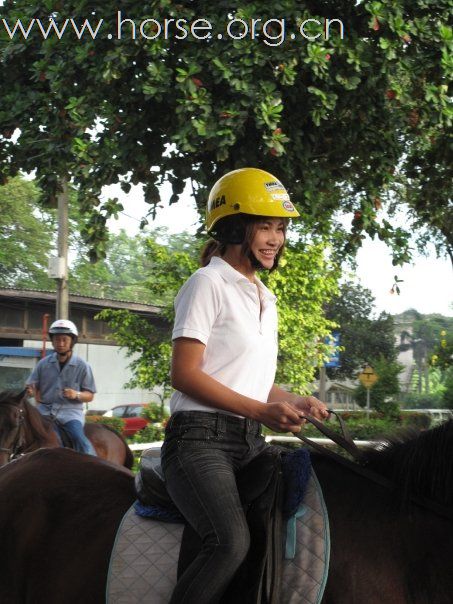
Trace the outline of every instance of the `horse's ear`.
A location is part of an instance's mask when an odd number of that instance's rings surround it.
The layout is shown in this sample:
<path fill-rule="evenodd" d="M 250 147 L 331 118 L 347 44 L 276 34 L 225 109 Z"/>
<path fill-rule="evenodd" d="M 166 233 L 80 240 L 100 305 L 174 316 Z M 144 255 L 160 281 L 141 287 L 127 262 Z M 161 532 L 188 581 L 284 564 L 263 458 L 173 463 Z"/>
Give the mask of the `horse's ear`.
<path fill-rule="evenodd" d="M 22 391 L 18 392 L 17 397 L 16 395 L 15 400 L 19 403 L 24 399 L 28 397 L 29 391 L 27 387 L 25 387 Z"/>

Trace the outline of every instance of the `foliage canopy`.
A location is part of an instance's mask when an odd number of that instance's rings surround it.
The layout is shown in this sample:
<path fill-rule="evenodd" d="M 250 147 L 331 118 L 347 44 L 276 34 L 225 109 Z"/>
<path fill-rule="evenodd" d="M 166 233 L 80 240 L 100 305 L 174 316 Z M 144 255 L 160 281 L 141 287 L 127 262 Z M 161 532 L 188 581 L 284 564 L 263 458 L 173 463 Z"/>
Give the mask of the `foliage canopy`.
<path fill-rule="evenodd" d="M 412 221 L 428 228 L 426 235 L 452 254 L 451 174 L 451 109 L 447 88 L 452 74 L 450 0 L 312 1 L 262 0 L 258 3 L 199 0 L 195 2 L 162 0 L 121 2 L 121 18 L 116 5 L 95 0 L 46 0 L 38 6 L 25 0 L 7 0 L 1 11 L 10 28 L 0 28 L 0 88 L 3 102 L 0 111 L 0 170 L 3 181 L 20 170 L 35 171 L 44 191 L 43 203 L 54 205 L 60 179 L 69 177 L 80 190 L 79 202 L 89 219 L 82 236 L 92 248 L 92 259 L 104 255 L 107 217 L 121 209 L 116 200 L 98 201 L 102 186 L 119 182 L 126 193 L 133 183 L 142 183 L 152 216 L 160 203 L 158 184 L 167 178 L 173 186 L 172 202 L 176 202 L 188 179 L 192 180 L 198 206 L 203 210 L 206 190 L 223 172 L 246 165 L 262 167 L 277 175 L 288 186 L 307 226 L 332 238 L 341 251 L 352 255 L 366 234 L 379 237 L 393 247 L 395 263 L 407 261 L 410 230 L 392 225 L 392 213 L 403 202 L 409 210 Z M 165 18 L 186 20 L 186 25 L 201 17 L 212 26 L 212 35 L 200 40 L 172 29 L 166 38 L 160 26 Z M 344 230 L 335 223 L 339 214 L 353 216 L 351 225 Z M 261 36 L 250 36 L 252 18 L 260 18 Z M 324 29 L 325 19 L 341 20 L 343 31 L 337 22 Z M 135 20 L 122 23 L 118 37 L 118 18 Z M 139 24 L 146 19 L 153 18 L 140 32 Z M 305 38 L 300 29 L 305 19 L 316 20 L 304 25 Z M 13 28 L 20 17 L 23 30 Z M 383 205 L 389 214 L 380 219 Z M 234 20 L 229 35 L 225 27 Z"/>
<path fill-rule="evenodd" d="M 369 290 L 353 283 L 343 283 L 340 287 L 338 294 L 329 301 L 326 306 L 326 316 L 337 324 L 340 335 L 340 344 L 342 348 L 340 352 L 340 366 L 336 368 L 328 368 L 327 373 L 333 379 L 356 378 L 357 374 L 366 363 L 374 366 L 374 362 L 382 357 L 389 362 L 396 361 L 396 352 L 394 340 L 394 325 L 393 318 L 385 313 L 376 318 L 371 318 L 374 306 L 374 298 Z"/>
<path fill-rule="evenodd" d="M 55 224 L 52 215 L 48 212 L 40 211 L 36 204 L 40 192 L 34 183 L 20 178 L 13 178 L 7 184 L 0 188 L 0 287 L 21 287 L 33 289 L 49 289 L 53 287 L 53 283 L 47 276 L 47 270 L 48 252 L 52 245 Z"/>

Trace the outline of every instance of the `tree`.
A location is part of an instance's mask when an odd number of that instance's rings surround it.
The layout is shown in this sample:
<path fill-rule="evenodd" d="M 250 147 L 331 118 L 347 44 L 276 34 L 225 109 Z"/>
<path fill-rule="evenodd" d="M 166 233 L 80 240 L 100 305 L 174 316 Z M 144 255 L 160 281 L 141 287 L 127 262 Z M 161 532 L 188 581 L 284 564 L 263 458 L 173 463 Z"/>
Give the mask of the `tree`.
<path fill-rule="evenodd" d="M 330 347 L 326 342 L 336 324 L 325 317 L 324 306 L 336 292 L 339 273 L 337 269 L 327 258 L 325 241 L 320 240 L 309 243 L 307 239 L 305 245 L 294 245 L 288 244 L 279 269 L 273 273 L 262 275 L 263 280 L 277 296 L 279 316 L 279 355 L 276 379 L 278 383 L 291 385 L 292 389 L 301 393 L 308 393 L 317 369 L 329 357 Z"/>
<path fill-rule="evenodd" d="M 110 233 L 105 248 L 106 256 L 95 263 L 91 263 L 85 255 L 79 254 L 71 265 L 69 277 L 69 284 L 70 290 L 80 294 L 91 295 L 95 292 L 96 297 L 127 300 L 159 305 L 160 297 L 154 296 L 146 286 L 147 282 L 152 274 L 152 263 L 146 253 L 147 239 L 149 234 L 143 232 L 130 238 L 123 229 L 118 235 Z"/>
<path fill-rule="evenodd" d="M 55 282 L 47 274 L 49 256 L 55 255 L 56 227 L 55 211 L 41 208 L 37 202 L 42 193 L 35 181 L 15 177 L 0 189 L 0 203 L 2 210 L 0 217 L 0 285 L 4 287 L 23 287 L 31 289 L 55 290 Z M 74 259 L 70 264 L 70 287 L 75 293 L 90 295 L 95 291 L 97 297 L 108 297 L 155 302 L 149 299 L 149 291 L 142 285 L 149 276 L 150 272 L 144 262 L 146 234 L 129 237 L 124 231 L 117 235 L 109 234 L 107 246 L 107 258 L 95 264 L 90 263 L 86 255 L 87 249 L 78 236 L 78 232 L 83 228 L 84 221 L 78 212 L 73 191 L 70 191 L 70 257 Z"/>
<path fill-rule="evenodd" d="M 158 385 L 161 389 L 161 406 L 171 393 L 170 368 L 171 349 L 170 334 L 170 326 L 166 329 L 158 329 L 143 318 L 131 312 L 107 309 L 100 312 L 96 317 L 107 322 L 112 330 L 114 338 L 119 345 L 126 349 L 126 356 L 132 359 L 129 367 L 134 375 L 125 386 L 132 388 L 137 387 L 152 390 Z"/>
<path fill-rule="evenodd" d="M 436 344 L 433 351 L 430 362 L 434 367 L 438 367 L 445 370 L 453 366 L 453 321 L 451 321 L 450 331 L 443 329 L 439 332 L 440 339 Z"/>
<path fill-rule="evenodd" d="M 47 275 L 47 268 L 49 252 L 53 246 L 54 220 L 51 214 L 37 207 L 37 200 L 39 196 L 39 191 L 33 182 L 16 177 L 7 184 L 0 188 L 0 287 L 22 287 L 30 289 L 53 289 L 53 282 Z"/>
<path fill-rule="evenodd" d="M 197 267 L 199 241 L 195 240 L 190 251 L 186 250 L 188 234 L 177 236 L 170 246 L 168 238 L 164 244 L 159 244 L 155 237 L 151 236 L 144 242 L 144 253 L 150 265 L 150 277 L 144 282 L 150 297 L 154 302 L 159 301 L 162 306 L 160 314 L 166 321 L 167 327 L 158 328 L 130 311 L 118 311 L 107 309 L 98 314 L 98 318 L 108 323 L 118 344 L 126 349 L 126 355 L 132 359 L 130 366 L 134 376 L 125 386 L 138 387 L 151 390 L 158 386 L 162 388 L 161 404 L 171 393 L 170 367 L 171 351 L 171 325 L 174 317 L 173 308 L 174 297 L 183 283 Z"/>
<path fill-rule="evenodd" d="M 430 364 L 437 349 L 441 354 L 443 360 L 442 349 L 442 334 L 445 330 L 445 335 L 453 330 L 453 319 L 439 315 L 422 315 L 415 310 L 405 311 L 412 314 L 413 318 L 410 329 L 404 330 L 401 334 L 401 342 L 399 346 L 399 350 L 407 350 L 411 349 L 416 368 L 417 376 L 417 391 L 420 395 L 423 392 L 430 393 Z"/>
<path fill-rule="evenodd" d="M 105 255 L 107 217 L 121 209 L 115 199 L 99 204 L 101 186 L 118 182 L 126 192 L 133 183 L 142 183 L 153 216 L 160 202 L 158 184 L 167 178 L 173 186 L 172 202 L 176 202 L 190 178 L 199 209 L 204 210 L 206 188 L 228 169 L 251 164 L 275 173 L 288 185 L 307 226 L 333 240 L 340 252 L 352 255 L 367 234 L 384 240 L 393 248 L 395 264 L 408 260 L 411 226 L 405 229 L 392 224 L 392 212 L 403 203 L 410 209 L 414 222 L 425 226 L 443 250 L 451 253 L 452 239 L 450 195 L 451 169 L 448 153 L 448 129 L 452 124 L 447 85 L 451 77 L 451 29 L 448 25 L 450 1 L 411 0 L 350 2 L 334 0 L 325 3 L 264 0 L 259 2 L 259 38 L 251 28 L 258 6 L 245 2 L 207 1 L 171 3 L 166 0 L 149 2 L 123 1 L 120 10 L 114 5 L 98 1 L 48 0 L 37 7 L 24 0 L 7 0 L 0 35 L 0 88 L 3 102 L 0 111 L 0 166 L 2 182 L 19 171 L 35 171 L 45 193 L 44 202 L 53 205 L 62 179 L 70 178 L 79 191 L 80 209 L 90 217 L 81 234 L 92 250 L 92 260 Z M 352 226 L 345 230 L 335 221 L 340 213 L 352 217 Z M 384 205 L 390 217 L 379 218 Z M 174 19 L 164 29 L 164 18 Z"/>
<path fill-rule="evenodd" d="M 453 368 L 450 366 L 445 372 L 444 379 L 444 383 L 445 389 L 442 398 L 442 402 L 445 407 L 453 409 Z"/>
<path fill-rule="evenodd" d="M 340 366 L 336 368 L 327 368 L 328 375 L 333 379 L 356 378 L 358 371 L 367 363 L 373 365 L 376 359 L 383 357 L 390 363 L 396 360 L 396 352 L 394 340 L 394 325 L 393 318 L 384 312 L 376 319 L 371 318 L 374 307 L 374 299 L 370 291 L 360 285 L 346 282 L 341 285 L 339 293 L 326 305 L 326 316 L 337 324 L 340 335 L 340 344 L 342 348 L 340 355 Z"/>
<path fill-rule="evenodd" d="M 299 246 L 288 245 L 279 270 L 271 274 L 263 274 L 262 278 L 277 296 L 279 311 L 279 359 L 277 377 L 279 383 L 291 385 L 297 391 L 306 392 L 314 376 L 316 368 L 327 356 L 328 347 L 323 341 L 334 326 L 332 322 L 325 319 L 323 309 L 325 301 L 335 292 L 338 273 L 325 257 L 325 244 L 321 241 L 306 244 L 302 252 Z M 126 311 L 104 310 L 98 316 L 108 322 L 118 343 L 127 348 L 128 354 L 133 359 L 130 366 L 135 375 L 130 385 L 150 389 L 157 385 L 163 385 L 166 393 L 170 387 L 169 371 L 171 350 L 170 335 L 171 325 L 174 318 L 173 301 L 177 291 L 198 266 L 200 241 L 193 237 L 191 248 L 187 249 L 188 235 L 183 235 L 170 247 L 150 237 L 147 242 L 147 248 L 152 267 L 152 276 L 146 284 L 152 295 L 158 294 L 162 303 L 161 314 L 167 321 L 168 329 L 159 330 L 142 319 Z"/>

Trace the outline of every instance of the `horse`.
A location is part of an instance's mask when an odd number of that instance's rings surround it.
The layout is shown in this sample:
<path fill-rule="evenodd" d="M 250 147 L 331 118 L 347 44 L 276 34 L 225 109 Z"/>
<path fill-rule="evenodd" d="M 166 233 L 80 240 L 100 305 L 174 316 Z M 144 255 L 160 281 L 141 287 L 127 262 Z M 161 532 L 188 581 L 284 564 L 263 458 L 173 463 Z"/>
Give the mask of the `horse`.
<path fill-rule="evenodd" d="M 23 392 L 5 391 L 0 393 L 0 468 L 17 455 L 31 452 L 41 447 L 62 447 L 51 421 L 42 415 L 27 399 L 27 393 L 25 389 Z M 97 454 L 101 458 L 131 469 L 134 461 L 133 454 L 124 438 L 111 428 L 103 424 L 93 424 L 84 425 L 84 432 L 93 445 Z"/>
<path fill-rule="evenodd" d="M 362 467 L 356 468 L 352 462 L 342 463 L 320 453 L 312 453 L 312 465 L 321 484 L 328 511 L 331 535 L 330 568 L 321 604 L 451 604 L 453 597 L 453 574 L 450 569 L 453 555 L 453 421 L 430 430 L 383 442 L 379 450 L 366 451 Z M 7 604 L 100 604 L 104 602 L 109 558 L 121 518 L 135 500 L 134 479 L 127 470 L 91 456 L 80 455 L 68 449 L 41 449 L 9 464 L 0 470 L 0 603 Z"/>

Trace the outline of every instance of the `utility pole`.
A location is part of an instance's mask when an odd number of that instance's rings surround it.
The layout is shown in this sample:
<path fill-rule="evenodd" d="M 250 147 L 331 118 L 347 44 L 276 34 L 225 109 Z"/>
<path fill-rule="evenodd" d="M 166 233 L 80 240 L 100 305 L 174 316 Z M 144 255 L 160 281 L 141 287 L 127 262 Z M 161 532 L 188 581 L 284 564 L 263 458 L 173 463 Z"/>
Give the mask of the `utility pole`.
<path fill-rule="evenodd" d="M 58 204 L 57 208 L 58 226 L 57 257 L 53 257 L 49 258 L 49 266 L 48 275 L 56 280 L 56 319 L 68 319 L 69 311 L 69 294 L 67 282 L 68 250 L 68 208 L 69 204 L 68 197 L 68 188 L 67 181 L 65 178 L 61 180 L 61 189 L 58 195 Z"/>
<path fill-rule="evenodd" d="M 62 188 L 58 195 L 58 242 L 57 247 L 59 260 L 63 267 L 61 274 L 61 278 L 57 279 L 56 316 L 57 319 L 68 319 L 69 315 L 69 294 L 67 281 L 68 251 L 68 208 L 69 204 L 68 199 L 68 188 L 66 178 L 61 181 Z"/>
<path fill-rule="evenodd" d="M 323 402 L 327 401 L 326 400 L 326 369 L 325 365 L 322 365 L 319 369 L 319 399 Z"/>

